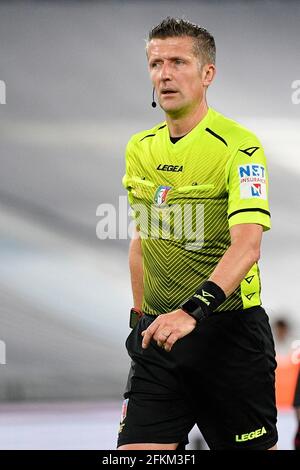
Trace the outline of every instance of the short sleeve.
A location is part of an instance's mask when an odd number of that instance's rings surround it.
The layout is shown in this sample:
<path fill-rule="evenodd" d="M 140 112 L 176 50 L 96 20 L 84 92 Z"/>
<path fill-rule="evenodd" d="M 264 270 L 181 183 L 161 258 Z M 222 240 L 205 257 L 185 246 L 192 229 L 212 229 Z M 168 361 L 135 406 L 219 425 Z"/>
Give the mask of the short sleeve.
<path fill-rule="evenodd" d="M 132 218 L 135 219 L 136 215 L 133 209 L 133 200 L 132 187 L 131 182 L 133 174 L 132 168 L 133 164 L 132 160 L 133 158 L 133 145 L 132 140 L 131 138 L 127 144 L 125 154 L 125 166 L 126 170 L 125 174 L 122 179 L 122 184 L 127 191 L 128 199 L 129 204 L 131 208 L 131 212 L 130 213 Z"/>
<path fill-rule="evenodd" d="M 228 218 L 229 228 L 237 224 L 250 223 L 258 224 L 262 225 L 264 231 L 269 230 L 271 226 L 268 193 L 269 186 L 267 164 L 265 154 L 261 144 L 254 134 L 250 134 L 241 143 L 226 166 L 226 186 L 228 193 Z"/>

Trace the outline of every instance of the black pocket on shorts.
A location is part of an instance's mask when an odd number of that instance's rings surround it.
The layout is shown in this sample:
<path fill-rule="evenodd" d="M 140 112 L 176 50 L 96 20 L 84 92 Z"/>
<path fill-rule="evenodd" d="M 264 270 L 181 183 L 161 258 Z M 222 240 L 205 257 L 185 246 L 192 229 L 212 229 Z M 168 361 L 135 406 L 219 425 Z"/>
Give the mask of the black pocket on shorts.
<path fill-rule="evenodd" d="M 240 323 L 242 337 L 248 338 L 252 347 L 261 352 L 265 354 L 265 345 L 263 335 L 259 327 L 259 318 L 253 313 L 248 312 L 244 311 L 244 312 L 240 313 L 238 318 Z M 259 315 L 263 315 L 263 312 L 259 312 Z"/>

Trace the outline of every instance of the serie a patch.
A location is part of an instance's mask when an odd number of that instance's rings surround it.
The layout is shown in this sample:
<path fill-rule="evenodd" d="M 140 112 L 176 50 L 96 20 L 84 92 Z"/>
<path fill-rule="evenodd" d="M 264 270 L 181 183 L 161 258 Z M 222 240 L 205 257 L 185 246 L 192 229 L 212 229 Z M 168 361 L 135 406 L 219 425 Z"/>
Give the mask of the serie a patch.
<path fill-rule="evenodd" d="M 264 166 L 260 164 L 252 163 L 254 164 L 241 165 L 238 167 L 238 171 L 240 184 L 240 199 L 258 198 L 266 200 L 267 199 L 266 176 L 266 170 Z"/>
<path fill-rule="evenodd" d="M 169 186 L 166 186 L 160 185 L 155 192 L 154 198 L 154 202 L 157 207 L 164 207 L 168 192 L 168 191 L 173 188 Z"/>

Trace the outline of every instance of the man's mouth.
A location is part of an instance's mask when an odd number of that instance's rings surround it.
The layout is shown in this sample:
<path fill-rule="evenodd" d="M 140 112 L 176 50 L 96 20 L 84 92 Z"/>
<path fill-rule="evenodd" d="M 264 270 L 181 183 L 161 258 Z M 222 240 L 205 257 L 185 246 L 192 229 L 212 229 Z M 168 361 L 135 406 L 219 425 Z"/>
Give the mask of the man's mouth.
<path fill-rule="evenodd" d="M 161 94 L 165 96 L 167 95 L 171 95 L 177 93 L 177 92 L 178 91 L 169 89 L 165 89 L 161 91 Z"/>

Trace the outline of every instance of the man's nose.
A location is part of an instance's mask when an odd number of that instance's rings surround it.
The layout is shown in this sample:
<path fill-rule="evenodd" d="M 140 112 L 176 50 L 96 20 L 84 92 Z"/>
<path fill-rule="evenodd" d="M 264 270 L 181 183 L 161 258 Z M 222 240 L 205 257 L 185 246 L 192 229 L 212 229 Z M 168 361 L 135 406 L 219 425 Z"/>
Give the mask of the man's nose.
<path fill-rule="evenodd" d="M 170 80 L 172 77 L 171 69 L 169 64 L 168 63 L 164 63 L 161 68 L 160 75 L 161 80 Z"/>

